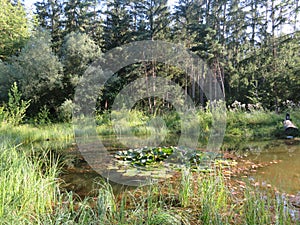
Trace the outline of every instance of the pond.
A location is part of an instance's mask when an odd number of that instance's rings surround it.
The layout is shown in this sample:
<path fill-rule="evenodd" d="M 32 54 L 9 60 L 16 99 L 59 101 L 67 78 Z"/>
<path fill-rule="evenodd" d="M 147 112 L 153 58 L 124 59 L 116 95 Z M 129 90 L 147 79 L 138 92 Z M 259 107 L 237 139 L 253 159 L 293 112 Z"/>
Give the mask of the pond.
<path fill-rule="evenodd" d="M 290 140 L 277 140 L 266 142 L 256 143 L 256 145 L 253 143 L 249 143 L 250 148 L 248 148 L 247 153 L 247 159 L 248 159 L 258 164 L 269 163 L 269 166 L 264 167 L 257 169 L 257 172 L 252 174 L 250 178 L 254 180 L 264 186 L 269 185 L 281 192 L 294 195 L 300 192 L 300 139 L 292 139 Z"/>
<path fill-rule="evenodd" d="M 295 195 L 300 191 L 300 140 L 296 139 L 291 140 L 277 140 L 267 141 L 245 142 L 240 147 L 240 151 L 248 160 L 252 161 L 256 164 L 267 164 L 269 165 L 257 169 L 256 173 L 252 173 L 247 177 L 262 186 L 270 186 L 284 193 Z M 64 186 L 69 190 L 73 190 L 81 196 L 90 195 L 97 195 L 97 193 L 93 192 L 96 186 L 94 181 L 100 177 L 95 171 L 90 168 L 78 151 L 74 150 L 72 154 L 77 154 L 77 161 L 67 168 L 65 172 L 61 177 L 65 184 Z M 125 150 L 126 148 L 112 137 L 108 137 L 103 141 L 108 150 L 113 153 L 119 150 Z M 121 190 L 123 186 L 116 184 L 111 185 L 117 192 Z"/>

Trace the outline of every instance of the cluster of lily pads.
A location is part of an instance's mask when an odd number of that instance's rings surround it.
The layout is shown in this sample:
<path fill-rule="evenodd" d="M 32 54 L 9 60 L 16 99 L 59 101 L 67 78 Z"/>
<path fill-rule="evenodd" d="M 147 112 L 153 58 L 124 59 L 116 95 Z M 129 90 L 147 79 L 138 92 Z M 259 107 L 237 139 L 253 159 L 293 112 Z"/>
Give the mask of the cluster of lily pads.
<path fill-rule="evenodd" d="M 173 152 L 176 147 L 170 146 L 172 147 L 149 147 L 145 146 L 145 147 L 135 149 L 131 149 L 123 151 L 119 151 L 115 154 L 115 158 L 119 160 L 127 161 L 131 161 L 131 164 L 135 166 L 144 166 L 153 164 L 164 160 L 170 156 Z"/>
<path fill-rule="evenodd" d="M 211 153 L 198 151 L 194 150 L 184 147 L 177 147 L 173 146 L 165 147 L 149 147 L 145 146 L 145 147 L 135 149 L 131 149 L 123 151 L 117 151 L 114 157 L 119 160 L 131 162 L 132 166 L 150 166 L 163 161 L 166 159 L 176 151 L 177 155 L 182 159 L 184 159 L 183 163 L 188 163 L 191 167 L 206 164 L 207 166 L 207 162 L 210 162 L 210 160 L 217 157 L 218 157 L 219 159 L 220 155 L 211 155 Z M 174 160 L 180 163 L 180 160 Z"/>

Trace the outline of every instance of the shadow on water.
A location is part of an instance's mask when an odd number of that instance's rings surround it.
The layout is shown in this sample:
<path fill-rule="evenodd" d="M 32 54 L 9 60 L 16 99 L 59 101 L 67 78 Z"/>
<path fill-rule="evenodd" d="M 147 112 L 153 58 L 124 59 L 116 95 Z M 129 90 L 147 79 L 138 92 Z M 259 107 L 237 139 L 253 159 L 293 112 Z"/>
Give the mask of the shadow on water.
<path fill-rule="evenodd" d="M 98 195 L 97 189 L 101 188 L 103 182 L 106 182 L 105 178 L 101 177 L 101 175 L 92 169 L 82 156 L 76 144 L 66 150 L 66 158 L 62 172 L 60 176 L 61 182 L 61 188 L 64 190 L 71 191 L 77 194 L 82 199 L 87 196 L 94 197 Z M 115 141 L 115 137 L 111 136 L 107 136 L 104 144 L 109 152 L 113 153 L 119 150 L 125 150 L 126 148 L 121 144 Z M 133 187 L 129 187 L 109 181 L 108 181 L 111 185 L 115 194 L 119 193 L 127 189 L 131 189 Z"/>
<path fill-rule="evenodd" d="M 83 199 L 84 197 L 88 196 L 95 197 L 99 195 L 98 191 L 102 186 L 102 182 L 105 181 L 100 175 L 91 169 L 92 170 L 82 172 L 78 169 L 73 169 L 75 170 L 69 170 L 64 172 L 60 177 L 63 181 L 61 185 L 62 189 L 76 193 L 79 197 Z M 130 187 L 119 184 L 109 181 L 109 182 L 112 187 L 114 193 L 117 194 L 126 190 L 133 189 L 134 189 L 134 187 Z"/>

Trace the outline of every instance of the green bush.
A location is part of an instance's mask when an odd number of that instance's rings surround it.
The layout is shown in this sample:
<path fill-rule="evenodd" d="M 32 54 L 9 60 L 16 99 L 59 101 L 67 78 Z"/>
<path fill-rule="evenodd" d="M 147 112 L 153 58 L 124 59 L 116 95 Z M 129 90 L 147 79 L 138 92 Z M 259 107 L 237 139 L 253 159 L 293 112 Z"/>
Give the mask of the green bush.
<path fill-rule="evenodd" d="M 20 98 L 22 98 L 22 94 L 19 91 L 16 82 L 14 82 L 9 93 L 8 92 L 9 99 L 5 109 L 4 118 L 5 121 L 6 119 L 6 122 L 11 124 L 14 125 L 18 125 L 22 123 L 26 115 L 26 111 L 27 109 L 30 105 L 30 99 L 29 101 L 25 101 Z"/>
<path fill-rule="evenodd" d="M 34 123 L 40 125 L 46 125 L 51 124 L 50 113 L 49 109 L 45 106 L 43 107 L 42 107 L 37 115 L 34 119 Z"/>
<path fill-rule="evenodd" d="M 68 99 L 66 99 L 58 109 L 58 117 L 60 121 L 69 123 L 70 121 L 71 123 L 72 117 L 72 113 L 74 108 L 74 104 L 72 100 Z"/>

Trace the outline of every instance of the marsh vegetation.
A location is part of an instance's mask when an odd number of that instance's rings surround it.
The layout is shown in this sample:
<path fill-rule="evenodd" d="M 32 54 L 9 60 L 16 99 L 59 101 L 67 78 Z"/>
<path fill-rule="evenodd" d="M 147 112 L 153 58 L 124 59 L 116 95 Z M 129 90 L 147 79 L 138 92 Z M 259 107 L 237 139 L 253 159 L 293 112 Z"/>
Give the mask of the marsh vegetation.
<path fill-rule="evenodd" d="M 183 167 L 168 178 L 152 184 L 134 188 L 118 187 L 96 175 L 86 182 L 91 182 L 89 191 L 81 195 L 67 185 L 63 179 L 64 175 L 76 170 L 82 157 L 67 149 L 74 148 L 74 136 L 72 127 L 69 123 L 41 125 L 27 124 L 13 125 L 5 120 L 1 121 L 1 176 L 0 180 L 1 206 L 1 223 L 29 224 L 176 224 L 297 224 L 297 212 L 287 197 L 277 190 L 253 185 L 249 179 L 236 172 L 245 166 L 238 163 L 247 151 L 247 141 L 260 138 L 264 140 L 273 140 L 282 130 L 281 124 L 283 116 L 271 112 L 263 111 L 248 112 L 236 111 L 228 111 L 228 127 L 223 146 L 224 162 L 214 166 L 208 171 L 195 167 Z M 112 128 L 109 122 L 105 123 L 107 114 L 97 116 L 102 125 L 97 128 L 100 136 L 110 134 Z M 141 125 L 149 118 L 141 113 L 135 112 L 138 116 L 131 122 L 134 129 L 138 132 Z M 211 114 L 199 110 L 199 118 L 204 120 L 202 126 L 209 132 Z M 166 126 L 176 129 L 176 121 L 171 114 Z M 205 145 L 205 138 L 200 138 L 199 153 L 204 154 L 200 147 Z M 93 170 L 86 165 L 86 170 L 82 169 L 79 173 L 87 174 Z M 114 143 L 112 153 L 116 154 L 118 147 L 118 143 Z M 300 120 L 295 112 L 294 120 L 295 124 L 299 124 Z M 149 131 L 141 130 L 141 135 L 145 135 Z M 121 158 L 126 156 L 118 153 Z M 107 143 L 112 143 L 110 138 Z M 120 145 L 120 149 L 125 148 Z"/>

